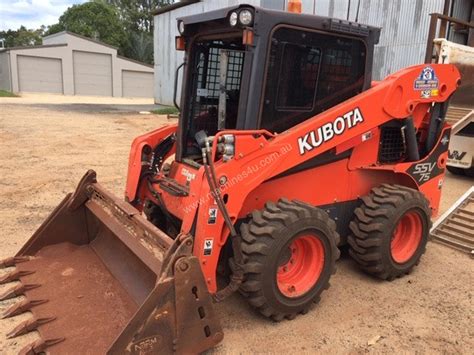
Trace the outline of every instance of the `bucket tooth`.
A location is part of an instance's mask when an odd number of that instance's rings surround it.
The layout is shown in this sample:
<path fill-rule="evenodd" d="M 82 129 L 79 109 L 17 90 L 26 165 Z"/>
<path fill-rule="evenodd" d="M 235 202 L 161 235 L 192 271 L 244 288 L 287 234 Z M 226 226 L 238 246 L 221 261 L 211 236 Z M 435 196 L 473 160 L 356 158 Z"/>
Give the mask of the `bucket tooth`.
<path fill-rule="evenodd" d="M 9 339 L 22 335 L 26 334 L 33 331 L 37 330 L 39 326 L 50 322 L 55 320 L 57 318 L 53 317 L 49 317 L 51 318 L 41 318 L 37 319 L 35 318 L 27 320 L 21 323 L 7 334 L 7 338 Z"/>
<path fill-rule="evenodd" d="M 40 285 L 38 284 L 28 284 L 24 285 L 20 283 L 20 284 L 17 285 L 11 288 L 2 294 L 0 294 L 0 301 L 2 301 L 13 298 L 18 297 L 24 294 L 26 291 L 34 289 L 40 287 Z"/>
<path fill-rule="evenodd" d="M 11 267 L 15 266 L 17 264 L 29 261 L 30 259 L 30 257 L 26 256 L 23 256 L 19 257 L 11 257 L 1 260 L 0 261 L 0 269 Z"/>
<path fill-rule="evenodd" d="M 56 339 L 51 339 L 43 340 L 41 339 L 34 342 L 28 345 L 21 350 L 20 349 L 19 355 L 30 355 L 43 354 L 47 348 L 64 341 L 66 339 L 64 338 L 54 338 Z"/>
<path fill-rule="evenodd" d="M 21 277 L 32 274 L 35 272 L 33 271 L 26 271 L 14 270 L 11 272 L 6 274 L 1 277 L 0 278 L 0 285 L 15 281 L 19 281 Z"/>
<path fill-rule="evenodd" d="M 34 307 L 45 303 L 49 301 L 47 300 L 31 300 L 25 299 L 13 305 L 9 308 L 3 313 L 1 318 L 7 318 L 15 316 L 23 313 L 30 310 L 30 309 Z"/>

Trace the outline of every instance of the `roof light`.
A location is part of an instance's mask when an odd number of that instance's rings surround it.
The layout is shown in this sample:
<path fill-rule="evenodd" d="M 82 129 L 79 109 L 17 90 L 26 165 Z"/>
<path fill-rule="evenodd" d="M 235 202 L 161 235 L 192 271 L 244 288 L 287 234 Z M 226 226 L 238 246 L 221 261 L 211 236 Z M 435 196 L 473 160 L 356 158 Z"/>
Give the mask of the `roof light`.
<path fill-rule="evenodd" d="M 229 22 L 232 27 L 235 27 L 237 25 L 238 21 L 238 16 L 237 12 L 232 12 L 229 19 Z"/>
<path fill-rule="evenodd" d="M 183 34 L 185 30 L 185 26 L 184 21 L 179 21 L 178 24 L 178 30 L 181 35 Z"/>
<path fill-rule="evenodd" d="M 239 20 L 241 24 L 245 26 L 249 26 L 252 24 L 253 20 L 253 14 L 250 10 L 246 9 L 243 9 L 239 14 Z"/>

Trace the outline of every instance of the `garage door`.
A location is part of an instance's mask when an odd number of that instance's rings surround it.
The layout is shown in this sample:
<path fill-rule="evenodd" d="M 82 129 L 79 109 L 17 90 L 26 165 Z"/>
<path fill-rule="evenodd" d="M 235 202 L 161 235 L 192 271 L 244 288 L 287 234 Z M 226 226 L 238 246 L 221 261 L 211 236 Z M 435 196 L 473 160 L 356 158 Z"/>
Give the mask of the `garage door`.
<path fill-rule="evenodd" d="M 123 70 L 122 75 L 122 97 L 154 97 L 154 92 L 153 90 L 154 86 L 154 77 L 153 73 L 134 71 Z"/>
<path fill-rule="evenodd" d="M 26 92 L 36 92 L 63 93 L 62 64 L 61 59 L 48 58 L 29 56 L 17 55 L 19 91 Z"/>
<path fill-rule="evenodd" d="M 108 96 L 112 96 L 112 60 L 111 55 L 105 54 L 87 52 L 77 51 L 73 51 L 74 73 L 74 86 L 76 95 Z"/>

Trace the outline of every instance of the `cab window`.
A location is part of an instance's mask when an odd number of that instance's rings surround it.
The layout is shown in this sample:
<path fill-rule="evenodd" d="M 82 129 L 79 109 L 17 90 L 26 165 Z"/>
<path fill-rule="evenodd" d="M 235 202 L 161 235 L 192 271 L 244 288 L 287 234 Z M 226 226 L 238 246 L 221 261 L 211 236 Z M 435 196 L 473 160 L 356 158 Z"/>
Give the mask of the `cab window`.
<path fill-rule="evenodd" d="M 266 78 L 266 85 L 261 122 L 261 127 L 272 132 L 282 132 L 363 91 L 366 57 L 366 47 L 361 40 L 351 38 L 337 37 L 327 34 L 287 28 L 280 28 L 274 32 Z"/>

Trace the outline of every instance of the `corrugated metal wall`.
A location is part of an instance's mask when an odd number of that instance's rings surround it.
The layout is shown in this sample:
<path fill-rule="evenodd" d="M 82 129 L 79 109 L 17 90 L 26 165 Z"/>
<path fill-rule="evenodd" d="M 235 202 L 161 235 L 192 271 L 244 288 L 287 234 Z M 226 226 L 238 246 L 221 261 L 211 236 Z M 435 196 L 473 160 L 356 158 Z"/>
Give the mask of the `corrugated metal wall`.
<path fill-rule="evenodd" d="M 451 0 L 455 2 L 452 5 L 452 14 L 451 16 L 467 22 L 471 21 L 471 15 L 473 4 L 473 0 Z M 452 29 L 449 29 L 448 39 L 453 42 L 463 44 L 467 43 L 468 34 L 466 32 L 465 34 L 457 33 Z"/>
<path fill-rule="evenodd" d="M 375 53 L 373 74 L 375 79 L 381 79 L 391 73 L 408 66 L 424 62 L 430 20 L 429 13 L 442 12 L 445 0 L 361 0 L 361 4 L 359 18 L 360 22 L 382 27 L 380 42 L 376 47 Z"/>
<path fill-rule="evenodd" d="M 443 11 L 444 0 L 360 0 L 358 21 L 364 23 L 382 28 L 380 43 L 376 46 L 373 71 L 373 79 L 379 80 L 402 68 L 423 62 L 425 53 L 430 17 L 430 13 Z M 176 18 L 185 15 L 198 13 L 221 7 L 230 6 L 240 3 L 248 3 L 283 10 L 286 4 L 286 0 L 204 0 L 203 2 L 178 9 L 172 12 L 155 17 L 155 94 L 156 102 L 167 104 L 172 104 L 173 87 L 175 69 L 182 60 L 182 54 L 174 52 L 174 38 L 177 34 L 176 25 Z M 346 19 L 349 5 L 349 19 L 355 21 L 359 0 L 303 0 L 303 12 L 326 16 Z M 454 9 L 454 14 L 464 14 L 471 0 L 455 0 Z"/>
<path fill-rule="evenodd" d="M 349 20 L 354 21 L 356 17 L 358 5 L 359 11 L 358 22 L 376 26 L 382 28 L 380 41 L 375 50 L 373 73 L 373 79 L 379 80 L 402 68 L 423 62 L 425 53 L 430 19 L 429 14 L 435 12 L 442 12 L 445 0 L 360 0 L 360 5 L 358 0 L 303 0 L 303 11 L 319 15 L 347 19 L 349 4 Z"/>

